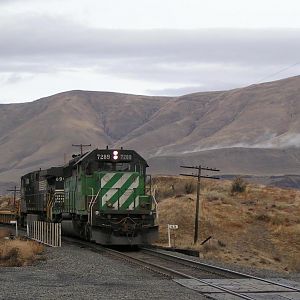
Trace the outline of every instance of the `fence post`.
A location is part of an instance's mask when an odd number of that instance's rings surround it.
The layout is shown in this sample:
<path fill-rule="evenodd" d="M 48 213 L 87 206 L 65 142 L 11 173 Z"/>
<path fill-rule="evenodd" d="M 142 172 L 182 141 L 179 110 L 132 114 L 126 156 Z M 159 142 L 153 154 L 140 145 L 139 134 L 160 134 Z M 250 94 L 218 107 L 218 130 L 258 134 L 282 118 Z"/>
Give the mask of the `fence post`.
<path fill-rule="evenodd" d="M 27 236 L 32 239 L 50 246 L 55 247 L 61 247 L 61 224 L 59 223 L 48 222 L 38 221 L 32 221 L 34 222 L 27 223 Z"/>

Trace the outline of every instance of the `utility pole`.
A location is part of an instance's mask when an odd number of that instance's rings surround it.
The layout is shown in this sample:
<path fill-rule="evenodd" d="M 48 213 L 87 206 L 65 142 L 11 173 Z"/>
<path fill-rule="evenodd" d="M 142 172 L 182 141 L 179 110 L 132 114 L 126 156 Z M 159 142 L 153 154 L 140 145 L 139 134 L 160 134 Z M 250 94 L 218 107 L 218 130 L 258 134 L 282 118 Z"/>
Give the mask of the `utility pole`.
<path fill-rule="evenodd" d="M 14 192 L 13 197 L 14 195 L 13 202 L 13 204 L 15 208 L 16 202 L 16 196 L 17 192 L 20 192 L 20 189 L 17 189 L 17 185 L 16 187 L 15 185 L 13 189 L 9 189 L 6 191 Z"/>
<path fill-rule="evenodd" d="M 72 144 L 73 147 L 80 147 L 80 154 L 83 155 L 83 147 L 91 147 L 91 144 Z"/>
<path fill-rule="evenodd" d="M 220 170 L 213 168 L 203 167 L 201 165 L 197 166 L 180 166 L 181 168 L 194 169 L 198 171 L 197 174 L 179 174 L 183 176 L 188 176 L 192 177 L 197 178 L 197 192 L 196 209 L 195 218 L 194 237 L 194 243 L 195 245 L 198 239 L 199 222 L 200 198 L 200 188 L 201 178 L 219 179 L 219 177 L 211 176 L 203 176 L 201 173 L 202 170 L 217 172 L 221 171 Z"/>

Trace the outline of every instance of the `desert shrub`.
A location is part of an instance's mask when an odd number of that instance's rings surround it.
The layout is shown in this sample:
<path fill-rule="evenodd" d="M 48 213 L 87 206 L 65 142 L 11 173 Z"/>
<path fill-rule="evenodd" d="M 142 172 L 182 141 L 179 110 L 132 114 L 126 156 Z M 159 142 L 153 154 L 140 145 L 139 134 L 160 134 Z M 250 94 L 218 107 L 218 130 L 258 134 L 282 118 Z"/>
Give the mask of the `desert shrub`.
<path fill-rule="evenodd" d="M 207 254 L 213 252 L 218 251 L 219 246 L 218 241 L 212 240 L 209 241 L 203 245 L 200 246 L 200 252 L 204 254 Z"/>
<path fill-rule="evenodd" d="M 246 181 L 241 177 L 239 176 L 235 178 L 232 183 L 231 188 L 231 194 L 240 193 L 241 193 L 245 192 L 247 185 Z"/>
<path fill-rule="evenodd" d="M 221 247 L 226 247 L 226 245 L 223 241 L 219 240 L 218 241 L 218 245 Z"/>
<path fill-rule="evenodd" d="M 194 183 L 190 181 L 191 182 L 186 182 L 184 186 L 185 192 L 186 194 L 190 194 L 194 193 L 195 189 L 195 187 Z"/>
<path fill-rule="evenodd" d="M 259 262 L 262 264 L 269 264 L 269 262 L 264 258 L 260 258 Z"/>
<path fill-rule="evenodd" d="M 261 213 L 263 214 L 260 214 L 256 215 L 256 219 L 259 221 L 268 222 L 270 222 L 271 219 L 269 215 L 265 214 Z"/>
<path fill-rule="evenodd" d="M 227 197 L 223 194 L 217 191 L 210 190 L 212 191 L 207 191 L 205 195 L 206 199 L 209 201 L 221 200 L 225 200 Z"/>
<path fill-rule="evenodd" d="M 191 194 L 195 192 L 196 188 L 196 182 L 191 181 L 193 180 L 188 180 L 169 177 L 163 177 L 159 178 L 154 178 L 153 183 L 153 191 L 155 188 L 155 195 L 157 200 L 161 200 L 167 198 L 174 197 L 178 195 L 180 195 Z"/>
<path fill-rule="evenodd" d="M 274 261 L 279 262 L 281 262 L 281 258 L 279 256 L 275 256 L 273 257 Z"/>
<path fill-rule="evenodd" d="M 16 239 L 18 240 L 8 240 L 0 244 L 0 264 L 7 266 L 22 266 L 31 263 L 36 260 L 38 255 L 42 253 L 44 249 L 43 245 L 33 241 L 27 241 Z"/>
<path fill-rule="evenodd" d="M 275 216 L 274 214 L 270 220 L 273 226 L 274 225 L 286 225 L 290 223 L 290 220 L 286 217 L 282 215 L 276 214 Z"/>
<path fill-rule="evenodd" d="M 160 200 L 174 196 L 175 192 L 174 194 L 174 189 L 171 188 L 173 187 L 167 186 L 161 186 L 163 187 L 159 187 L 156 191 L 156 195 L 155 195 L 157 200 Z"/>

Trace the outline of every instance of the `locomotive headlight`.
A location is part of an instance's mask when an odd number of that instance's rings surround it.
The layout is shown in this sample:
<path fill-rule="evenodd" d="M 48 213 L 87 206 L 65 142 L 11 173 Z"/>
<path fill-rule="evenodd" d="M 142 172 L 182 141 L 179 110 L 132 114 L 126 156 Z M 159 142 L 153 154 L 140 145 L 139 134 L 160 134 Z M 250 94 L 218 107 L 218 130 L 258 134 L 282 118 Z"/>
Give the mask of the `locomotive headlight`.
<path fill-rule="evenodd" d="M 113 159 L 116 160 L 118 159 L 118 151 L 114 150 L 116 151 L 113 151 Z"/>

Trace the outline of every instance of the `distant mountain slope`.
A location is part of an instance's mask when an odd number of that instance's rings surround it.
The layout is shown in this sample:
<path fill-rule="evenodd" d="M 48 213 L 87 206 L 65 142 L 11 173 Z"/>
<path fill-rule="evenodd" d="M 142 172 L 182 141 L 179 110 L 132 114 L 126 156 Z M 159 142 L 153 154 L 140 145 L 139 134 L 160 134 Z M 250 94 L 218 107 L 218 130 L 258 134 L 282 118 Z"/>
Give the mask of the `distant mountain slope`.
<path fill-rule="evenodd" d="M 300 147 L 300 76 L 287 79 L 219 93 L 198 93 L 177 98 L 158 112 L 149 122 L 135 131 L 121 142 L 128 147 L 139 147 L 138 142 L 141 141 L 157 154 L 177 154 L 181 152 L 191 152 L 205 149 L 230 147 L 234 146 L 241 147 L 252 147 L 259 148 L 272 147 L 277 148 L 295 146 Z M 160 140 L 157 146 L 156 140 Z"/>
<path fill-rule="evenodd" d="M 295 174 L 300 174 L 300 150 L 295 148 L 285 149 L 244 148 L 221 148 L 223 149 L 208 150 L 190 153 L 185 155 L 169 155 L 150 158 L 148 162 L 151 167 L 150 169 L 153 173 L 168 174 L 178 174 L 183 171 L 180 167 L 180 165 L 198 165 L 214 167 L 220 169 L 220 174 L 258 175 L 270 176 L 274 175 Z"/>
<path fill-rule="evenodd" d="M 58 94 L 29 103 L 0 105 L 0 181 L 15 181 L 21 174 L 34 169 L 63 163 L 64 153 L 68 157 L 77 150 L 71 148 L 72 143 L 90 143 L 95 147 L 121 147 L 135 149 L 148 158 L 154 172 L 165 173 L 178 172 L 177 164 L 184 162 L 203 163 L 221 168 L 224 173 L 244 173 L 263 175 L 299 174 L 300 132 L 300 76 L 283 80 L 255 85 L 244 88 L 221 92 L 196 93 L 179 97 L 150 97 L 106 92 L 72 91 Z"/>
<path fill-rule="evenodd" d="M 0 147 L 1 151 L 0 162 L 0 171 L 5 178 L 13 179 L 18 174 L 39 167 L 44 167 L 54 164 L 63 163 L 64 153 L 69 156 L 78 150 L 72 148 L 72 143 L 91 143 L 95 146 L 102 147 L 113 144 L 136 128 L 142 125 L 157 112 L 164 103 L 168 102 L 168 98 L 136 96 L 122 94 L 95 92 L 72 91 L 46 98 L 30 103 L 22 104 L 0 105 Z"/>

